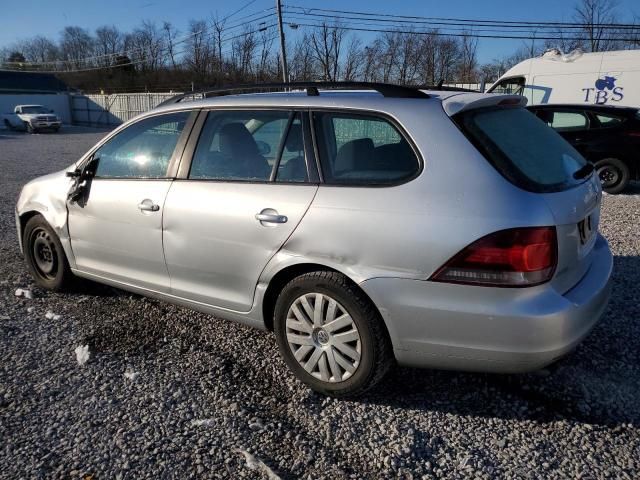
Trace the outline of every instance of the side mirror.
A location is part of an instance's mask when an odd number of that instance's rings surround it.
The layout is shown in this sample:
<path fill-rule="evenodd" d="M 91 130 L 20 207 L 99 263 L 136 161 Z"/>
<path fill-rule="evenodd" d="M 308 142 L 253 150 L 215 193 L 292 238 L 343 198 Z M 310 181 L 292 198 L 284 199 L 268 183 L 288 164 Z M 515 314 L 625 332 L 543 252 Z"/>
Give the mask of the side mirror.
<path fill-rule="evenodd" d="M 72 171 L 67 171 L 66 176 L 70 178 L 75 178 L 81 181 L 91 178 L 95 175 L 99 161 L 99 157 L 94 157 L 86 163 L 83 168 Z"/>
<path fill-rule="evenodd" d="M 77 202 L 83 198 L 88 191 L 90 180 L 95 176 L 99 162 L 99 157 L 92 157 L 85 165 L 82 169 L 77 169 L 70 172 L 66 172 L 66 176 L 74 179 L 74 182 L 68 193 L 68 200 L 72 202 Z"/>

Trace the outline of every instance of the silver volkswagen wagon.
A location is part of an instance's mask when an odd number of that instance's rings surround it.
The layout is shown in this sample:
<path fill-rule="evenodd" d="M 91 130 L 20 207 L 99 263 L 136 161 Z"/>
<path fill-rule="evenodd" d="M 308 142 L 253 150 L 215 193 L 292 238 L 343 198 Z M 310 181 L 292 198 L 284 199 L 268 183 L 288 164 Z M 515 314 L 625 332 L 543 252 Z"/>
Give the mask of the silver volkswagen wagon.
<path fill-rule="evenodd" d="M 334 396 L 356 395 L 378 382 L 394 363 L 419 367 L 499 372 L 523 372 L 542 367 L 570 351 L 600 319 L 609 297 L 612 256 L 605 239 L 598 233 L 602 189 L 590 166 L 568 143 L 523 107 L 523 97 L 450 91 L 427 91 L 382 84 L 309 84 L 292 84 L 278 92 L 223 95 L 216 91 L 192 102 L 181 96 L 120 126 L 66 170 L 35 179 L 23 188 L 16 207 L 16 225 L 27 266 L 39 286 L 53 290 L 65 289 L 74 276 L 94 280 L 274 332 L 284 361 L 295 375 L 313 389 Z"/>

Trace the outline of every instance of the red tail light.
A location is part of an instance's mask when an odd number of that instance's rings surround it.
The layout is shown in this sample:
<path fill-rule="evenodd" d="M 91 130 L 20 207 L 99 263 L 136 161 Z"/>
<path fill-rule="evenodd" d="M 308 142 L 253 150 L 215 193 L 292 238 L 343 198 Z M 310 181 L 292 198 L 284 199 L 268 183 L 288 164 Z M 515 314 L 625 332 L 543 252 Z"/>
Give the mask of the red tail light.
<path fill-rule="evenodd" d="M 636 137 L 640 137 L 640 131 L 628 131 L 627 130 L 626 135 Z"/>
<path fill-rule="evenodd" d="M 527 227 L 499 231 L 488 235 L 473 243 L 452 258 L 433 275 L 430 280 L 441 282 L 504 287 L 523 287 L 541 284 L 551 279 L 557 264 L 557 240 L 555 227 Z"/>

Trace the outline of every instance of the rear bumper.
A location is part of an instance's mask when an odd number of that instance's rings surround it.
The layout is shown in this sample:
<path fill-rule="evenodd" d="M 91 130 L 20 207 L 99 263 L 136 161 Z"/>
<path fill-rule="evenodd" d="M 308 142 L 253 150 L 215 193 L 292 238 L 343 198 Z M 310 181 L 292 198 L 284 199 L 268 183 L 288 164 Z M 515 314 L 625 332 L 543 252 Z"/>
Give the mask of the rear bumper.
<path fill-rule="evenodd" d="M 418 367 L 495 372 L 523 372 L 543 367 L 569 352 L 587 335 L 601 317 L 609 300 L 613 259 L 606 240 L 599 235 L 594 248 L 592 264 L 583 278 L 568 292 L 560 294 L 549 284 L 520 289 L 479 287 L 395 278 L 377 278 L 364 281 L 361 286 L 379 308 L 392 338 L 395 356 L 399 364 Z"/>

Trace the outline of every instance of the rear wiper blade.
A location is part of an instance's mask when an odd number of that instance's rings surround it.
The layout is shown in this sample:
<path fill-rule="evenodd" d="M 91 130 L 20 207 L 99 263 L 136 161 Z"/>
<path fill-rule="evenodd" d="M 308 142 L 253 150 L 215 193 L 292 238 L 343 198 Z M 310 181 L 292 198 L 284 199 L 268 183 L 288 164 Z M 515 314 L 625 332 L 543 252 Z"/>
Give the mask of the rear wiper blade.
<path fill-rule="evenodd" d="M 575 172 L 573 174 L 573 178 L 576 179 L 581 179 L 585 178 L 591 174 L 593 172 L 594 168 L 593 164 L 589 163 L 586 163 L 586 164 Z"/>

